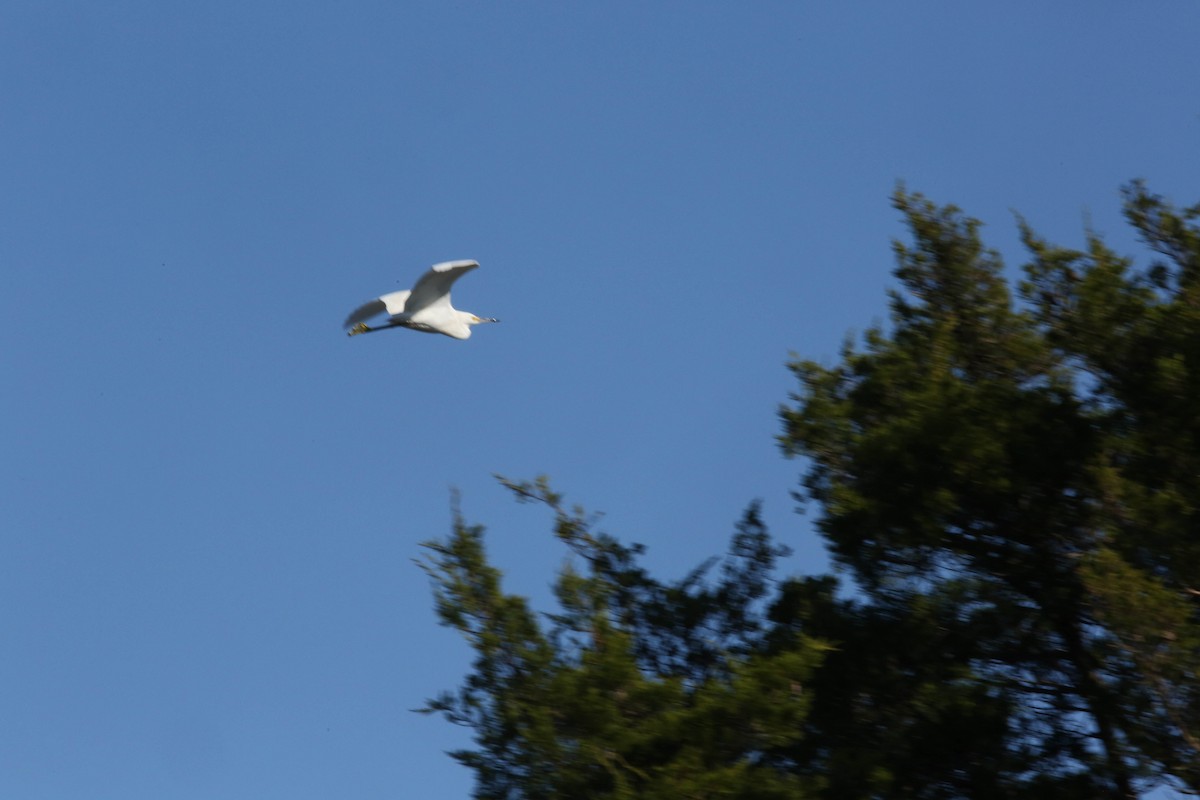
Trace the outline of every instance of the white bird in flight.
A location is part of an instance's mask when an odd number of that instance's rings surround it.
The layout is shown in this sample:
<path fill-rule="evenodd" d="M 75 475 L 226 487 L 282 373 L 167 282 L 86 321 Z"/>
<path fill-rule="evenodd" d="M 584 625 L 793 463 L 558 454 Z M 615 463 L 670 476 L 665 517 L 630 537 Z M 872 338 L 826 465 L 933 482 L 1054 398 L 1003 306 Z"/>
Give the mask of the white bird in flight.
<path fill-rule="evenodd" d="M 454 309 L 450 301 L 450 289 L 458 278 L 480 265 L 474 259 L 436 263 L 418 280 L 413 289 L 386 294 L 361 306 L 349 315 L 344 324 L 349 336 L 396 327 L 404 327 L 424 332 L 439 333 L 458 339 L 468 339 L 471 334 L 470 325 L 499 321 L 493 318 L 483 318 L 471 313 Z M 366 320 L 386 312 L 389 316 L 387 323 L 375 327 L 368 326 Z"/>

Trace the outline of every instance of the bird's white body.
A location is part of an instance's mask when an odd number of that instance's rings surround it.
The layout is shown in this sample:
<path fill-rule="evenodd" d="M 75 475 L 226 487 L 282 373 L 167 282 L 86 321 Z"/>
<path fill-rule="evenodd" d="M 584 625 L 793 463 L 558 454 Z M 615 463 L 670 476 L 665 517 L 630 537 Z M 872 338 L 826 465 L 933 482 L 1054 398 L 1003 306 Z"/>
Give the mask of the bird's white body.
<path fill-rule="evenodd" d="M 458 339 L 470 338 L 472 324 L 498 321 L 492 318 L 482 318 L 474 314 L 454 309 L 450 301 L 450 289 L 458 278 L 480 265 L 472 259 L 437 263 L 419 279 L 413 289 L 386 294 L 359 307 L 349 316 L 344 324 L 350 335 L 369 332 L 391 327 L 404 327 L 425 332 L 440 333 Z M 367 326 L 366 320 L 384 313 L 389 317 L 387 324 L 374 328 Z"/>

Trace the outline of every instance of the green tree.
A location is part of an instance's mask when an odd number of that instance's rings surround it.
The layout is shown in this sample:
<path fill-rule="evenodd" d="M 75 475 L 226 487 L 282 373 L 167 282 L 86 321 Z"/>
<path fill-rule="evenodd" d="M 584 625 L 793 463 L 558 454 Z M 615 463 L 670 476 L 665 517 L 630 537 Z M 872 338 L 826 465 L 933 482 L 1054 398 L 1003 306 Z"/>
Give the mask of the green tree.
<path fill-rule="evenodd" d="M 576 557 L 560 573 L 554 588 L 560 608 L 544 627 L 523 598 L 502 592 L 499 573 L 485 559 L 482 528 L 467 525 L 458 514 L 449 540 L 429 542 L 422 566 L 433 581 L 440 620 L 464 633 L 477 653 L 473 669 L 457 693 L 444 693 L 425 708 L 474 729 L 476 749 L 451 754 L 477 773 L 475 797 L 489 800 L 596 798 L 798 800 L 815 796 L 819 781 L 794 769 L 790 754 L 804 734 L 804 720 L 810 701 L 804 687 L 826 648 L 800 633 L 766 650 L 759 601 L 768 589 L 768 574 L 780 551 L 772 546 L 753 506 L 738 527 L 718 580 L 705 580 L 714 563 L 710 561 L 672 585 L 654 581 L 636 562 L 640 551 L 594 530 L 594 521 L 578 509 L 568 511 L 544 479 L 531 483 L 508 483 L 519 498 L 544 503 L 555 513 L 555 534 Z"/>
<path fill-rule="evenodd" d="M 982 244 L 979 222 L 903 189 L 894 196 L 912 239 L 895 245 L 899 289 L 891 294 L 891 321 L 846 344 L 837 363 L 794 362 L 799 389 L 781 410 L 783 451 L 806 460 L 801 497 L 819 511 L 816 524 L 856 591 L 846 595 L 831 575 L 773 580 L 781 549 L 773 544 L 753 504 L 737 526 L 726 558 L 708 560 L 677 582 L 659 582 L 638 565 L 641 547 L 621 544 L 540 480 L 505 484 L 521 499 L 545 505 L 571 558 L 554 583 L 558 610 L 540 617 L 521 597 L 505 593 L 485 554 L 482 529 L 456 517 L 450 538 L 425 544 L 439 618 L 468 637 L 477 657 L 462 687 L 432 700 L 426 708 L 474 730 L 474 747 L 453 754 L 477 774 L 475 797 L 487 800 L 611 798 L 845 798 L 1132 798 L 1162 782 L 1200 793 L 1200 228 L 1200 207 L 1177 210 L 1136 182 L 1125 189 L 1126 217 L 1155 255 L 1141 270 L 1089 233 L 1084 251 L 1053 246 L 1019 222 L 1030 257 L 1014 293 L 999 255 Z"/>
<path fill-rule="evenodd" d="M 1086 253 L 1052 247 L 1021 225 L 1032 256 L 1016 303 L 1005 279 L 1001 259 L 979 239 L 979 222 L 900 189 L 894 203 L 907 219 L 913 242 L 895 245 L 901 290 L 891 295 L 891 326 L 867 330 L 861 350 L 850 343 L 832 368 L 804 360 L 791 364 L 801 386 L 783 413 L 785 452 L 806 457 L 805 496 L 820 506 L 819 526 L 838 562 L 851 572 L 877 612 L 891 609 L 902 626 L 939 607 L 944 640 L 959 642 L 954 661 L 971 669 L 962 679 L 1008 709 L 1005 752 L 992 755 L 1011 764 L 1005 782 L 1055 796 L 1132 797 L 1164 776 L 1197 789 L 1197 573 L 1200 551 L 1200 235 L 1194 225 L 1198 208 L 1178 213 L 1136 183 L 1126 189 L 1126 217 L 1164 259 L 1139 272 L 1091 235 Z"/>
<path fill-rule="evenodd" d="M 787 580 L 770 614 L 781 630 L 798 629 L 826 639 L 832 648 L 807 685 L 813 702 L 806 722 L 807 733 L 793 754 L 798 770 L 823 778 L 822 798 L 1012 798 L 1072 796 L 1063 781 L 1031 781 L 1037 758 L 1015 738 L 1008 722 L 1015 711 L 1011 696 L 980 679 L 973 662 L 975 644 L 959 622 L 959 597 L 916 595 L 877 604 L 837 597 L 835 580 L 826 577 Z"/>

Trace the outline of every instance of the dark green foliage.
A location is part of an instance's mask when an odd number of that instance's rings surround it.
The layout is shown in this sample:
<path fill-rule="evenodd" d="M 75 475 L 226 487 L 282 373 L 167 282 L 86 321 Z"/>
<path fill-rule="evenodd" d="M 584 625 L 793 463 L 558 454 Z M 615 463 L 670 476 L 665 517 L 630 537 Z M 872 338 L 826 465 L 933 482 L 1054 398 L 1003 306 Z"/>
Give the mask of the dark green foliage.
<path fill-rule="evenodd" d="M 783 413 L 785 451 L 809 458 L 806 492 L 824 511 L 819 524 L 840 563 L 853 572 L 878 612 L 893 608 L 899 626 L 912 624 L 919 609 L 949 603 L 958 610 L 938 623 L 959 658 L 972 667 L 965 680 L 1010 707 L 1004 757 L 1007 780 L 1056 795 L 1131 797 L 1165 775 L 1196 788 L 1196 748 L 1197 586 L 1200 552 L 1200 245 L 1195 208 L 1178 215 L 1137 183 L 1126 190 L 1127 217 L 1165 261 L 1140 274 L 1092 235 L 1085 253 L 1050 247 L 1023 224 L 1024 238 L 1033 255 L 1018 307 L 1010 296 L 999 258 L 980 243 L 978 222 L 900 190 L 895 203 L 907 218 L 915 243 L 896 247 L 902 291 L 892 295 L 891 330 L 870 329 L 862 351 L 848 346 L 834 368 L 803 361 L 791 365 L 802 387 Z"/>
<path fill-rule="evenodd" d="M 1200 793 L 1200 218 L 1200 206 L 1179 211 L 1135 182 L 1125 190 L 1126 216 L 1155 256 L 1143 269 L 1089 234 L 1084 251 L 1052 246 L 1019 221 L 1031 257 L 1014 295 L 999 255 L 982 244 L 979 222 L 901 189 L 894 196 L 912 239 L 895 247 L 900 288 L 891 295 L 891 321 L 846 346 L 836 364 L 792 363 L 800 387 L 781 412 L 784 452 L 805 459 L 802 499 L 818 508 L 817 526 L 858 591 L 845 597 L 829 575 L 776 581 L 771 574 L 780 555 L 752 504 L 737 526 L 726 558 L 706 561 L 678 582 L 661 583 L 639 566 L 640 549 L 602 533 L 580 509 L 567 509 L 545 480 L 505 483 L 519 498 L 551 509 L 555 534 L 573 556 L 554 584 L 559 609 L 538 617 L 520 597 L 505 594 L 484 553 L 482 531 L 457 517 L 451 538 L 426 544 L 439 617 L 468 636 L 477 658 L 463 686 L 427 707 L 475 730 L 475 748 L 453 755 L 477 773 L 476 797 L 491 800 L 625 798 L 929 798 L 1132 798 L 1161 783 Z"/>
<path fill-rule="evenodd" d="M 706 582 L 707 564 L 673 585 L 652 580 L 635 562 L 638 552 L 599 532 L 581 510 L 568 511 L 543 479 L 533 483 L 507 483 L 519 498 L 545 503 L 555 514 L 555 534 L 578 558 L 561 571 L 555 589 L 561 608 L 545 630 L 521 598 L 502 593 L 496 571 L 485 563 L 481 530 L 458 519 L 449 541 L 426 543 L 430 554 L 423 565 L 433 580 L 441 620 L 466 634 L 478 657 L 460 693 L 442 695 L 425 708 L 475 729 L 477 749 L 452 754 L 477 772 L 476 798 L 601 798 L 797 800 L 814 796 L 819 782 L 793 769 L 791 754 L 803 736 L 809 698 L 804 687 L 826 648 L 800 634 L 766 650 L 758 602 L 768 590 L 768 575 L 779 552 L 769 542 L 753 507 L 742 521 L 718 580 Z"/>

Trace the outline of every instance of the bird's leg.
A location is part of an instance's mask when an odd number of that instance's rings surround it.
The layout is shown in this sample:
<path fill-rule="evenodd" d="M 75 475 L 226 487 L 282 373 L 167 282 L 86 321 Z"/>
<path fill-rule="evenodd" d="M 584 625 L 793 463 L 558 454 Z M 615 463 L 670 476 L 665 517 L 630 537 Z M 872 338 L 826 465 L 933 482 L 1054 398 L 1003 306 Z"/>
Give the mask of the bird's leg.
<path fill-rule="evenodd" d="M 408 323 L 394 320 L 385 324 L 374 327 L 370 327 L 364 322 L 359 323 L 347 331 L 347 336 L 352 336 L 370 332 L 385 330 L 397 327 L 413 327 Z"/>

